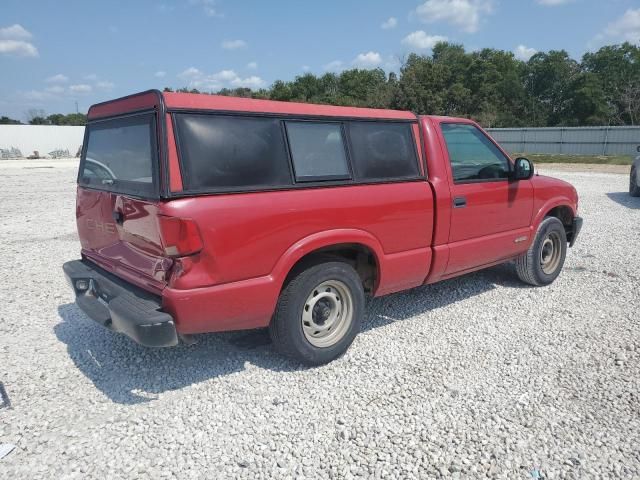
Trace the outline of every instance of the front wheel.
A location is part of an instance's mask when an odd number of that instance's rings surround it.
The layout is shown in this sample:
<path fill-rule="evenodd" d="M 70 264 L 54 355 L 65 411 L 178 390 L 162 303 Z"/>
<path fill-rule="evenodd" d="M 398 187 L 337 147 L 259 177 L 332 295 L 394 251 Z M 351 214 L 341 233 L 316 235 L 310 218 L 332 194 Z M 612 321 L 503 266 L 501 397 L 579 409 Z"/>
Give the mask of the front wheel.
<path fill-rule="evenodd" d="M 348 348 L 359 331 L 364 311 L 364 292 L 360 277 L 352 267 L 345 263 L 332 261 L 313 266 L 301 272 L 285 286 L 281 294 L 269 328 L 271 337 L 277 350 L 308 365 L 321 365 L 329 362 L 342 355 Z"/>
<path fill-rule="evenodd" d="M 629 192 L 630 195 L 634 197 L 640 197 L 640 186 L 638 183 L 638 177 L 637 172 L 635 167 L 632 167 L 630 175 Z"/>
<path fill-rule="evenodd" d="M 534 240 L 528 251 L 516 259 L 515 263 L 518 276 L 524 282 L 536 286 L 543 286 L 552 283 L 560 273 L 565 261 L 567 246 L 566 232 L 561 221 L 555 217 L 546 217 L 539 227 Z"/>

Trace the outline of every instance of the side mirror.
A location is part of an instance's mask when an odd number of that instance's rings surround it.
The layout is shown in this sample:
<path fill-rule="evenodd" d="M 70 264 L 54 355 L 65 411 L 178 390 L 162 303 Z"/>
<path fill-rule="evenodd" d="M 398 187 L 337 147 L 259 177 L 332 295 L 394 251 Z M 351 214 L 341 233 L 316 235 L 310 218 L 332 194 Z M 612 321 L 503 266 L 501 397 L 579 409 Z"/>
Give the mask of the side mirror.
<path fill-rule="evenodd" d="M 534 170 L 532 162 L 528 159 L 523 157 L 515 158 L 513 177 L 511 177 L 515 180 L 525 180 L 529 179 L 533 176 Z"/>

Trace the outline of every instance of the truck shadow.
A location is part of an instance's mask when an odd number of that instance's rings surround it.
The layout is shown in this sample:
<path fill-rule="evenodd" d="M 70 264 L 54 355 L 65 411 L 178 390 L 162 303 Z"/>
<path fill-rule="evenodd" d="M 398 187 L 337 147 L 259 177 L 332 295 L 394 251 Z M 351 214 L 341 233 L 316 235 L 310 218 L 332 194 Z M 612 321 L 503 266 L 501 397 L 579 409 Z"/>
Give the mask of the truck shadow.
<path fill-rule="evenodd" d="M 628 192 L 610 192 L 606 193 L 607 197 L 613 201 L 621 205 L 631 209 L 640 209 L 640 197 L 631 197 Z"/>
<path fill-rule="evenodd" d="M 307 368 L 273 351 L 267 330 L 198 335 L 196 344 L 163 349 L 153 349 L 140 346 L 124 336 L 109 331 L 95 324 L 72 302 L 57 307 L 61 322 L 54 327 L 57 338 L 66 344 L 69 356 L 80 371 L 111 401 L 122 404 L 135 404 L 153 401 L 160 394 L 244 370 L 247 364 L 277 372 L 303 370 Z M 507 264 L 429 286 L 418 287 L 408 291 L 370 300 L 362 329 L 366 331 L 449 305 L 494 289 L 498 285 L 520 288 L 513 266 Z"/>

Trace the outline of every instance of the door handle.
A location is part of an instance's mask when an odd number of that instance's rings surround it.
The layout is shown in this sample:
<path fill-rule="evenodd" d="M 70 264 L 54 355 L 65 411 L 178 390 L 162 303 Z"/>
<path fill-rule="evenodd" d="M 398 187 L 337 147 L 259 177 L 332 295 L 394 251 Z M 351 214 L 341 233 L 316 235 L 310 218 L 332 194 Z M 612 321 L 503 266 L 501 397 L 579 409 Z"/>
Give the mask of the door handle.
<path fill-rule="evenodd" d="M 454 197 L 453 202 L 454 208 L 461 208 L 466 207 L 467 203 L 466 197 L 460 196 L 462 197 Z"/>

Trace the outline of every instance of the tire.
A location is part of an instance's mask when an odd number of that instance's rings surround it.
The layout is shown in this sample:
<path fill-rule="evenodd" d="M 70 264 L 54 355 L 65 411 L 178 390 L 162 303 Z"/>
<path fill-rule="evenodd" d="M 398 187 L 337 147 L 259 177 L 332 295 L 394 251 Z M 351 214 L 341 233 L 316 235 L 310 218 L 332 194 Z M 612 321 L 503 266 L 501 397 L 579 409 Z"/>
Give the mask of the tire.
<path fill-rule="evenodd" d="M 534 240 L 527 252 L 516 258 L 515 263 L 518 276 L 523 282 L 535 286 L 549 285 L 557 278 L 561 271 L 566 257 L 567 245 L 566 232 L 562 223 L 557 217 L 547 217 L 542 222 L 539 227 Z"/>
<path fill-rule="evenodd" d="M 337 261 L 330 261 L 309 267 L 296 275 L 285 287 L 280 294 L 274 315 L 269 326 L 269 332 L 276 350 L 307 365 L 314 366 L 325 364 L 344 354 L 359 331 L 364 313 L 365 303 L 364 291 L 360 277 L 350 265 Z"/>
<path fill-rule="evenodd" d="M 630 196 L 635 197 L 640 197 L 640 185 L 638 185 L 637 178 L 636 168 L 632 167 L 630 175 L 629 192 Z"/>

